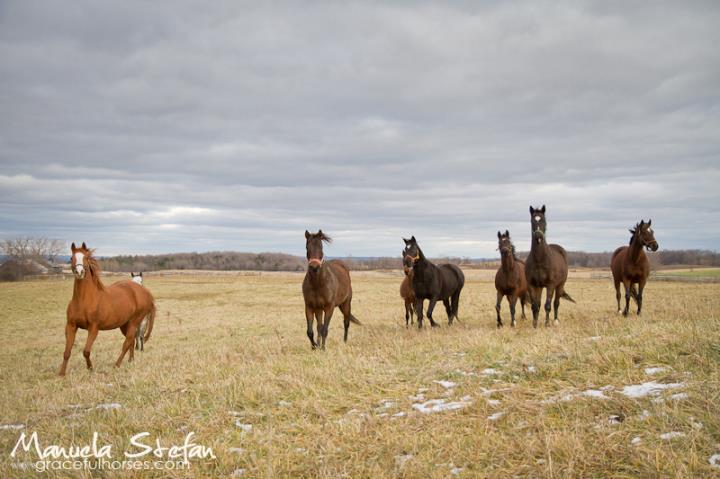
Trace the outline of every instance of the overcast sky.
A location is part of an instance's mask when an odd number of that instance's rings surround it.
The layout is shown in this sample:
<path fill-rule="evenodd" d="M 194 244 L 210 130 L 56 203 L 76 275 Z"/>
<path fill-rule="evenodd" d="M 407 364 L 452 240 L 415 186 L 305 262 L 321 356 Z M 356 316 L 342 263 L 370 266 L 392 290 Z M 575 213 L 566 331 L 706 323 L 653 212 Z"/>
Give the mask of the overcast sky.
<path fill-rule="evenodd" d="M 628 227 L 651 217 L 660 248 L 720 248 L 720 4 L 716 2 L 535 1 L 525 2 L 321 2 L 53 1 L 2 0 L 0 12 L 0 236 L 35 235 L 87 243 L 101 255 L 221 250 L 304 252 L 304 231 L 321 229 L 335 237 L 329 255 L 399 255 L 405 238 L 414 233 L 427 255 L 496 256 L 497 230 L 509 229 L 519 249 L 529 249 L 529 205 L 547 204 L 548 239 L 573 250 L 610 251 L 629 240 Z"/>

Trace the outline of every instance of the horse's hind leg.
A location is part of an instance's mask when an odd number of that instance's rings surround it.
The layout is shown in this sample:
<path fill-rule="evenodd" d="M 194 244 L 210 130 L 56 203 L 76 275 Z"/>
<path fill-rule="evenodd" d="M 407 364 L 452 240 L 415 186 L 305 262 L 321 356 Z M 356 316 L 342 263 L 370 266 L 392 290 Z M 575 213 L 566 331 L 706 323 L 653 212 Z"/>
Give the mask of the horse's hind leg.
<path fill-rule="evenodd" d="M 638 303 L 637 315 L 640 316 L 641 314 L 643 299 L 643 294 L 644 288 L 646 284 L 647 279 L 641 279 L 641 280 L 638 285 L 639 286 L 637 294 L 637 305 Z"/>
<path fill-rule="evenodd" d="M 496 306 L 495 306 L 497 318 L 497 328 L 499 328 L 503 327 L 503 326 L 500 313 L 501 309 L 501 304 L 503 296 L 502 292 L 498 291 L 497 294 Z"/>
<path fill-rule="evenodd" d="M 452 296 L 451 301 L 451 305 L 452 313 L 454 317 L 455 320 L 459 321 L 458 313 L 459 309 L 459 304 L 460 290 L 457 290 Z"/>
<path fill-rule="evenodd" d="M 66 370 L 69 359 L 71 355 L 71 351 L 73 346 L 77 330 L 77 326 L 71 323 L 67 323 L 65 329 L 66 343 L 65 350 L 63 356 L 63 361 L 59 373 L 60 376 L 64 376 L 66 374 Z"/>
<path fill-rule="evenodd" d="M 450 300 L 448 299 L 444 299 L 443 302 L 448 318 L 449 325 L 452 325 L 453 320 L 453 316 L 451 306 Z"/>
<path fill-rule="evenodd" d="M 620 314 L 622 313 L 621 304 L 621 297 L 620 286 L 621 282 L 619 281 L 614 281 L 614 284 L 616 292 L 617 309 L 617 313 Z"/>
<path fill-rule="evenodd" d="M 120 367 L 121 364 L 124 357 L 127 352 L 132 350 L 133 344 L 134 344 L 135 332 L 137 325 L 130 324 L 127 330 L 126 336 L 123 345 L 121 353 L 115 365 L 116 367 Z"/>
<path fill-rule="evenodd" d="M 347 342 L 350 323 L 351 321 L 351 307 L 350 300 L 348 300 L 339 306 L 340 310 L 343 315 L 344 335 L 344 342 Z M 406 306 L 406 316 L 407 314 L 407 304 Z M 407 318 L 406 320 L 406 327 L 407 325 Z"/>
<path fill-rule="evenodd" d="M 330 305 L 331 306 L 326 307 L 324 311 L 324 322 L 322 328 L 322 340 L 321 349 L 325 349 L 326 340 L 328 333 L 330 321 L 332 317 L 334 309 L 334 306 Z"/>
<path fill-rule="evenodd" d="M 564 291 L 564 287 L 562 286 L 555 290 L 554 301 L 553 300 L 554 315 L 554 322 L 555 326 L 559 326 L 558 311 L 560 302 L 560 298 Z"/>
<path fill-rule="evenodd" d="M 310 308 L 306 306 L 305 310 L 307 326 L 307 335 L 311 343 L 312 349 L 316 349 L 317 346 L 314 339 L 313 326 L 313 313 Z"/>
<path fill-rule="evenodd" d="M 525 306 L 529 298 L 529 294 L 526 290 L 520 297 L 521 307 L 521 313 L 522 311 L 521 317 L 523 320 L 527 319 L 526 317 L 525 310 Z"/>
<path fill-rule="evenodd" d="M 83 355 L 85 358 L 88 371 L 93 369 L 92 363 L 90 357 L 91 353 L 91 349 L 95 340 L 97 337 L 99 329 L 97 324 L 91 324 L 88 329 L 88 335 L 85 347 L 83 351 Z"/>

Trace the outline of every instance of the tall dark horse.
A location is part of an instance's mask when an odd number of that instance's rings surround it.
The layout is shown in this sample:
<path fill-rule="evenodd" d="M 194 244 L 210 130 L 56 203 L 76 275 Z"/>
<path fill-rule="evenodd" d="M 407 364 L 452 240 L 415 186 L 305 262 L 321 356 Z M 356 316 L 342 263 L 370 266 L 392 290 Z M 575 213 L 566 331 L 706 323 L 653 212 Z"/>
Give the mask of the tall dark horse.
<path fill-rule="evenodd" d="M 623 315 L 627 316 L 629 312 L 630 296 L 635 298 L 638 306 L 637 315 L 641 314 L 643 293 L 650 271 L 650 263 L 643 249 L 644 248 L 657 252 L 658 244 L 654 237 L 654 232 L 651 226 L 651 220 L 646 223 L 642 219 L 634 229 L 629 230 L 632 234 L 629 245 L 617 248 L 613 254 L 611 261 L 611 268 L 615 285 L 618 313 L 621 313 L 621 302 L 620 283 L 624 284 L 626 301 Z M 636 291 L 634 285 L 636 284 L 640 288 Z"/>
<path fill-rule="evenodd" d="M 564 287 L 568 274 L 567 253 L 560 245 L 546 243 L 546 220 L 545 216 L 546 208 L 544 204 L 541 208 L 537 209 L 530 207 L 532 239 L 530 252 L 526 261 L 525 270 L 532 307 L 533 317 L 533 327 L 537 327 L 542 293 L 542 288 L 547 288 L 545 307 L 546 316 L 545 327 L 549 326 L 551 301 L 554 307 L 554 321 L 558 326 L 558 310 L 561 297 L 574 303 L 575 301 L 565 292 Z"/>
<path fill-rule="evenodd" d="M 520 300 L 522 309 L 522 318 L 525 319 L 525 305 L 529 300 L 529 296 L 525 272 L 525 263 L 517 258 L 515 252 L 515 248 L 510 238 L 509 232 L 506 230 L 504 234 L 498 231 L 498 248 L 501 254 L 501 265 L 496 274 L 495 279 L 495 285 L 497 292 L 496 312 L 497 314 L 497 328 L 503 327 L 500 314 L 502 297 L 507 297 L 510 309 L 511 317 L 511 327 L 515 327 L 515 309 L 518 298 Z"/>
<path fill-rule="evenodd" d="M 406 245 L 404 252 L 404 266 L 413 269 L 412 287 L 415 295 L 415 305 L 414 309 L 418 322 L 418 327 L 422 329 L 423 311 L 423 300 L 429 300 L 427 315 L 432 327 L 438 326 L 431 317 L 437 300 L 442 300 L 448 316 L 449 325 L 452 325 L 453 319 L 458 319 L 459 296 L 464 285 L 464 275 L 458 266 L 450 264 L 445 264 L 437 266 L 430 262 L 424 255 L 414 236 L 409 240 L 402 238 Z"/>
<path fill-rule="evenodd" d="M 348 267 L 340 260 L 325 261 L 323 251 L 323 242 L 330 243 L 332 239 L 320 230 L 315 234 L 305 232 L 308 267 L 302 286 L 305 305 L 305 312 L 307 324 L 307 334 L 313 349 L 319 346 L 324 349 L 330 321 L 335 307 L 339 307 L 344 317 L 344 341 L 347 342 L 350 322 L 362 324 L 351 314 L 352 286 Z M 317 322 L 318 341 L 316 342 L 313 335 L 313 316 Z"/>

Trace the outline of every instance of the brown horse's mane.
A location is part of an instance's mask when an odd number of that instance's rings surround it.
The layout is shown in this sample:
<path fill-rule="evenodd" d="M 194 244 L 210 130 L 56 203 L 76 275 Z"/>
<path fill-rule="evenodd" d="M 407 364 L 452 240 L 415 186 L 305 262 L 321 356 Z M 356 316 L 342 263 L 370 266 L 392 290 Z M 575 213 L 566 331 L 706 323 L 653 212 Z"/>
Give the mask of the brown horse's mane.
<path fill-rule="evenodd" d="M 101 268 L 97 260 L 93 255 L 95 248 L 87 251 L 86 259 L 88 264 L 88 268 L 91 274 L 92 279 L 99 290 L 104 291 L 105 289 L 104 285 L 100 279 Z"/>
<path fill-rule="evenodd" d="M 630 231 L 632 235 L 629 242 L 629 245 L 632 245 L 636 236 L 637 236 L 640 227 L 640 223 L 637 223 L 635 227 L 636 228 L 631 229 Z"/>

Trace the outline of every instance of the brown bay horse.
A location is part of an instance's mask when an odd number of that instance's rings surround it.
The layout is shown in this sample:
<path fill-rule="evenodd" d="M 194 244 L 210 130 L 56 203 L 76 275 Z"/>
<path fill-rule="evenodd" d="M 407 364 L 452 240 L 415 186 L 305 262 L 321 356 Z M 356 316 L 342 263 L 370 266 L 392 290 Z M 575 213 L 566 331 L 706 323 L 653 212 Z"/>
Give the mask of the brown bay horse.
<path fill-rule="evenodd" d="M 525 319 L 525 305 L 529 300 L 529 296 L 526 277 L 525 276 L 525 263 L 516 257 L 515 248 L 510 238 L 510 233 L 506 230 L 504 234 L 498 231 L 498 248 L 501 254 L 501 265 L 496 274 L 495 279 L 495 285 L 497 292 L 496 312 L 497 314 L 497 327 L 500 328 L 503 326 L 500 314 L 502 297 L 507 297 L 511 315 L 511 327 L 515 327 L 516 323 L 515 318 L 515 309 L 518 298 L 521 302 L 522 314 L 522 318 Z"/>
<path fill-rule="evenodd" d="M 83 352 L 88 370 L 93 368 L 90 358 L 91 349 L 99 331 L 119 328 L 125 337 L 121 353 L 115 365 L 119 367 L 125 355 L 129 351 L 129 361 L 133 360 L 133 346 L 136 330 L 144 318 L 148 317 L 148 328 L 143 341 L 149 340 L 153 325 L 155 313 L 154 299 L 147 289 L 129 280 L 118 282 L 108 287 L 104 286 L 100 278 L 100 268 L 92 253 L 84 243 L 78 249 L 73 242 L 71 248 L 72 256 L 71 265 L 74 276 L 73 296 L 67 308 L 67 321 L 65 329 L 66 345 L 59 374 L 64 377 L 78 328 L 88 330 L 87 340 Z"/>
<path fill-rule="evenodd" d="M 412 269 L 404 265 L 404 272 L 405 276 L 400 287 L 400 295 L 404 302 L 405 308 L 405 315 L 406 327 L 413 324 L 413 320 L 415 296 L 412 287 L 412 283 L 413 273 Z"/>
<path fill-rule="evenodd" d="M 650 271 L 650 264 L 643 248 L 654 251 L 658 250 L 658 244 L 654 237 L 654 232 L 651 226 L 651 220 L 646 223 L 642 220 L 630 231 L 631 235 L 629 246 L 618 247 L 613 254 L 611 261 L 611 266 L 616 294 L 618 313 L 621 313 L 621 300 L 620 283 L 624 285 L 626 302 L 622 314 L 628 317 L 629 311 L 630 296 L 634 297 L 638 305 L 637 315 L 641 315 L 643 293 Z M 639 285 L 636 291 L 634 284 Z"/>
<path fill-rule="evenodd" d="M 575 302 L 565 291 L 564 287 L 568 274 L 567 253 L 560 245 L 546 243 L 546 220 L 545 216 L 546 208 L 544 204 L 541 208 L 537 209 L 530 207 L 532 240 L 530 252 L 526 261 L 525 270 L 529 293 L 532 304 L 533 320 L 533 328 L 537 326 L 543 287 L 547 289 L 545 308 L 546 316 L 545 327 L 549 326 L 551 303 L 554 307 L 554 323 L 558 325 L 558 311 L 560 298 Z"/>
<path fill-rule="evenodd" d="M 325 261 L 323 250 L 323 242 L 330 243 L 332 239 L 320 230 L 314 235 L 305 230 L 308 267 L 302 287 L 307 325 L 307 335 L 311 343 L 312 349 L 320 348 L 324 350 L 330 322 L 335 307 L 339 308 L 344 318 L 344 341 L 347 342 L 350 323 L 361 324 L 351 313 L 352 290 L 349 269 L 344 262 L 337 260 Z M 313 333 L 313 317 L 317 322 L 317 331 L 318 337 L 316 343 Z"/>
<path fill-rule="evenodd" d="M 432 316 L 437 301 L 442 300 L 446 310 L 449 325 L 453 324 L 453 319 L 458 319 L 459 299 L 465 280 L 462 270 L 454 264 L 444 264 L 437 266 L 428 260 L 420 248 L 414 236 L 410 240 L 402 238 L 406 245 L 403 255 L 404 266 L 412 270 L 413 274 L 412 281 L 412 287 L 415 297 L 414 311 L 418 322 L 418 328 L 422 329 L 423 313 L 423 302 L 426 298 L 429 302 L 427 312 L 427 317 L 432 327 L 438 327 Z"/>

